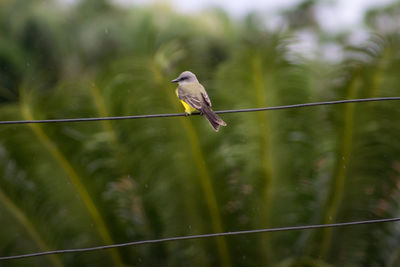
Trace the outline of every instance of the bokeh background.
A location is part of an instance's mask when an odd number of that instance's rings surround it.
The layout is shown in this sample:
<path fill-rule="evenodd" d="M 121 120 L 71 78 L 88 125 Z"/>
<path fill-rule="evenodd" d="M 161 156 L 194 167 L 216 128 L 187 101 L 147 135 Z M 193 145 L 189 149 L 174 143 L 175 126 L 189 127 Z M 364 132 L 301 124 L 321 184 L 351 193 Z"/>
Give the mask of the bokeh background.
<path fill-rule="evenodd" d="M 395 101 L 387 101 L 251 113 L 222 114 L 228 126 L 215 133 L 204 118 L 198 116 L 80 123 L 0 125 L 0 256 L 59 249 L 76 248 L 185 235 L 393 217 L 399 216 L 400 158 L 400 104 Z M 359 10 L 344 5 L 345 12 L 329 13 L 336 1 L 299 1 L 271 10 L 264 8 L 231 12 L 226 1 L 215 7 L 180 9 L 178 4 L 110 1 L 104 0 L 61 1 L 41 0 L 1 0 L 0 5 L 0 120 L 20 120 L 177 113 L 183 110 L 174 93 L 175 85 L 168 82 L 184 70 L 192 70 L 207 89 L 216 110 L 273 106 L 319 101 L 388 96 L 400 96 L 400 3 L 393 1 Z M 329 266 L 400 266 L 400 227 L 395 223 L 342 228 L 248 235 L 213 239 L 192 240 L 130 247 L 86 253 L 55 255 L 0 262 L 0 266 Z M 349 24 L 339 14 L 353 14 L 358 20 Z"/>

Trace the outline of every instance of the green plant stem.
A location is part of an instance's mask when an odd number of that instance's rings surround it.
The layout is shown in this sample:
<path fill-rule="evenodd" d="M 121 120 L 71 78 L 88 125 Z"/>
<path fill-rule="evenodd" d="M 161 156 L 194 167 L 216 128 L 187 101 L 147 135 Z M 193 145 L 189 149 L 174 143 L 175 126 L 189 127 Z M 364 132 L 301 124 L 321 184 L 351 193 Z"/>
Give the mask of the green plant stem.
<path fill-rule="evenodd" d="M 103 220 L 97 208 L 85 186 L 82 181 L 82 179 L 75 170 L 70 163 L 56 145 L 46 134 L 43 130 L 40 125 L 36 124 L 29 124 L 29 126 L 46 149 L 48 150 L 55 160 L 65 172 L 71 182 L 78 193 L 81 199 L 88 210 L 96 225 L 97 229 L 105 244 L 112 244 L 114 243 L 104 221 Z M 34 118 L 28 105 L 26 101 L 22 101 L 21 108 L 22 114 L 25 119 L 29 120 L 33 120 Z M 116 266 L 124 266 L 121 258 L 116 248 L 109 251 Z"/>
<path fill-rule="evenodd" d="M 274 185 L 273 180 L 272 169 L 270 140 L 271 136 L 269 127 L 270 121 L 267 113 L 258 113 L 258 126 L 260 133 L 260 140 L 259 138 L 261 152 L 260 158 L 265 180 L 265 187 L 263 193 L 263 203 L 266 205 L 261 214 L 261 223 L 262 227 L 268 227 L 270 224 L 270 217 L 273 187 Z M 261 59 L 261 55 L 257 54 L 252 57 L 252 79 L 255 90 L 256 101 L 257 105 L 261 107 L 266 105 L 266 89 L 264 88 L 265 80 L 264 82 L 263 68 Z M 269 265 L 272 255 L 269 237 L 264 235 L 262 238 L 262 245 L 265 249 L 262 254 L 264 259 L 264 264 Z"/>
<path fill-rule="evenodd" d="M 347 175 L 348 164 L 350 160 L 353 141 L 354 122 L 355 114 L 355 105 L 353 104 L 346 105 L 343 120 L 344 122 L 342 136 L 340 140 L 342 141 L 336 157 L 336 163 L 334 169 L 334 173 L 332 176 L 330 191 L 328 193 L 328 197 L 323 220 L 324 224 L 335 222 L 337 218 L 337 214 L 344 194 Z M 323 259 L 325 258 L 330 248 L 333 228 L 327 228 L 322 230 L 322 236 L 319 256 Z M 347 98 L 351 99 L 355 97 L 359 86 L 359 75 L 358 72 L 350 83 L 348 90 Z"/>
<path fill-rule="evenodd" d="M 0 200 L 4 205 L 9 212 L 13 215 L 20 224 L 24 227 L 31 238 L 37 244 L 38 248 L 42 251 L 50 251 L 55 249 L 51 249 L 41 237 L 39 233 L 36 229 L 33 224 L 19 207 L 7 196 L 0 187 Z M 56 255 L 48 255 L 47 258 L 51 261 L 54 266 L 62 267 L 63 265 L 58 256 Z"/>
<path fill-rule="evenodd" d="M 94 85 L 90 86 L 91 90 L 90 90 L 93 97 L 94 102 L 98 112 L 99 116 L 104 117 L 108 117 L 110 116 L 108 112 L 105 104 L 104 99 L 97 86 Z M 113 127 L 112 126 L 110 121 L 102 121 L 102 124 L 104 128 L 109 134 L 111 136 L 111 140 L 114 145 L 119 146 L 117 135 Z"/>

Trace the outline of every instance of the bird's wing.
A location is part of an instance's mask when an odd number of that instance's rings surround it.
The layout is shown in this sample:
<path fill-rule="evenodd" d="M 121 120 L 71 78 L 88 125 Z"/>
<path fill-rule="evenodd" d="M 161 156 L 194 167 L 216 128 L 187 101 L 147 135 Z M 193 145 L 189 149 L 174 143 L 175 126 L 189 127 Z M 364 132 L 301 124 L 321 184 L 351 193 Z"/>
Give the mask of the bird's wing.
<path fill-rule="evenodd" d="M 178 92 L 177 90 L 178 96 L 178 98 L 182 100 L 192 107 L 196 109 L 201 109 L 202 105 L 202 99 L 201 99 L 196 95 L 189 92 L 187 92 L 180 87 L 178 87 Z"/>
<path fill-rule="evenodd" d="M 184 96 L 179 96 L 179 99 L 183 100 L 185 102 L 192 107 L 199 110 L 202 106 L 201 104 L 201 100 L 198 98 L 194 96 L 186 95 L 182 95 Z"/>
<path fill-rule="evenodd" d="M 212 105 L 209 97 L 206 91 L 204 90 L 205 91 L 201 92 L 201 94 L 203 98 L 209 107 L 213 106 Z"/>
<path fill-rule="evenodd" d="M 204 100 L 207 106 L 211 107 L 212 106 L 211 101 L 204 87 L 200 84 L 199 84 L 200 85 L 199 87 L 201 95 L 202 100 Z"/>

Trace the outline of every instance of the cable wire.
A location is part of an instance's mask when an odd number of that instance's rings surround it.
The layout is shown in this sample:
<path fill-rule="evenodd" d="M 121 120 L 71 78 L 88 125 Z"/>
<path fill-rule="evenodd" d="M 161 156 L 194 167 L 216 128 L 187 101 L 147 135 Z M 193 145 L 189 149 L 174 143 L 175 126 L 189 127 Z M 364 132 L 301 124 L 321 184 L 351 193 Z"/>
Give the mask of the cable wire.
<path fill-rule="evenodd" d="M 41 256 L 53 254 L 58 254 L 73 253 L 95 251 L 116 248 L 130 246 L 136 246 L 141 245 L 168 242 L 185 240 L 216 237 L 229 236 L 251 234 L 260 233 L 285 231 L 304 230 L 323 228 L 336 227 L 340 227 L 360 225 L 382 223 L 393 222 L 400 221 L 400 217 L 395 218 L 380 219 L 359 221 L 327 224 L 309 225 L 287 227 L 273 228 L 250 230 L 216 233 L 196 235 L 182 236 L 165 238 L 149 240 L 137 241 L 102 246 L 82 248 L 72 249 L 68 249 L 49 251 L 38 252 L 34 253 L 11 256 L 0 257 L 0 261 L 7 260 L 19 259 L 24 258 Z"/>
<path fill-rule="evenodd" d="M 38 120 L 26 120 L 4 121 L 0 121 L 0 125 L 15 124 L 40 123 L 57 123 L 80 122 L 100 121 L 109 120 L 117 120 L 136 119 L 155 118 L 176 117 L 181 116 L 185 116 L 185 113 L 173 113 L 171 114 L 159 114 L 137 115 L 127 116 L 105 117 L 79 118 L 54 119 Z M 381 97 L 377 98 L 354 99 L 346 100 L 328 101 L 320 102 L 304 103 L 300 104 L 286 105 L 271 107 L 240 109 L 227 110 L 215 111 L 215 113 L 220 114 L 231 113 L 252 112 L 272 110 L 288 109 L 295 108 L 299 108 L 316 106 L 329 105 L 351 103 L 367 102 L 382 101 L 387 101 L 400 100 L 400 97 Z M 201 115 L 197 111 L 196 113 L 192 113 L 192 115 Z"/>

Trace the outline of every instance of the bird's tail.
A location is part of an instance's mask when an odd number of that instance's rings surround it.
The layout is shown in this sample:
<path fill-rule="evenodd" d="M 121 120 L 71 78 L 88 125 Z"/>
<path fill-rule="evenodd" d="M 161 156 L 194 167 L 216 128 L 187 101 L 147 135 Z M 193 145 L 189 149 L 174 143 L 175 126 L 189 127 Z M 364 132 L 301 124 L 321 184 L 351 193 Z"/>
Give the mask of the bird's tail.
<path fill-rule="evenodd" d="M 220 126 L 224 126 L 228 125 L 209 107 L 205 107 L 200 110 L 205 116 L 215 131 L 218 131 Z"/>

